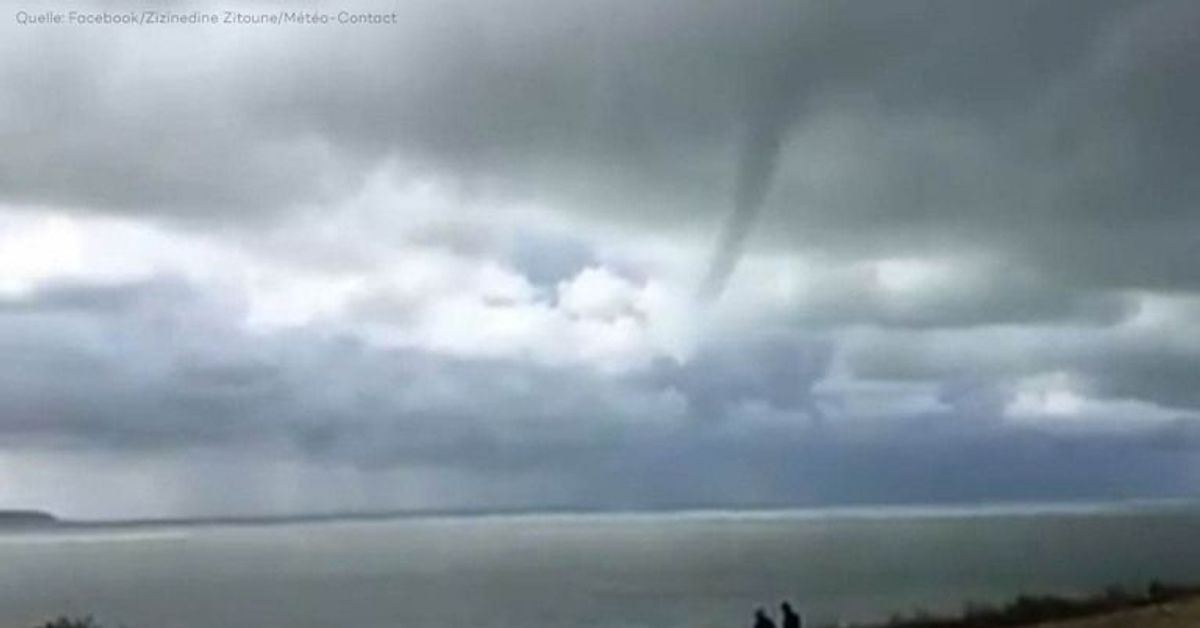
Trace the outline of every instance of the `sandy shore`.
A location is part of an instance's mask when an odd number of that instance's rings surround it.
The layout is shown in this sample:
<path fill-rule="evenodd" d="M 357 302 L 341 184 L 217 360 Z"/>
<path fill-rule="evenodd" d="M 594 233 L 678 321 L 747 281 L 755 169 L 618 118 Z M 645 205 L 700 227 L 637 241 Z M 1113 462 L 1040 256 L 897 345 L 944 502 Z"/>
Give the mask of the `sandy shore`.
<path fill-rule="evenodd" d="M 1099 616 L 1065 621 L 1035 624 L 1044 628 L 1174 628 L 1193 627 L 1200 628 L 1200 598 L 1194 598 L 1135 609 L 1127 610 Z"/>

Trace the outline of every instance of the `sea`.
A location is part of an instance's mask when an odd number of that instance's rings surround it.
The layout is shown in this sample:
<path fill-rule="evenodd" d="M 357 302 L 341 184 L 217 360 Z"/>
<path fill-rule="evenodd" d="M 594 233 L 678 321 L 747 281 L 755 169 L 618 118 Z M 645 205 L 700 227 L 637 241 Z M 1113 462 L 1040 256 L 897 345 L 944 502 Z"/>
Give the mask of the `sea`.
<path fill-rule="evenodd" d="M 773 612 L 785 598 L 802 611 L 808 624 L 879 620 L 897 613 L 958 611 L 967 603 L 1000 602 L 1021 593 L 1091 594 L 1113 584 L 1140 588 L 1150 581 L 1200 582 L 1200 505 L 1189 502 L 876 508 L 644 513 L 502 514 L 68 525 L 49 528 L 0 531 L 0 628 L 27 628 L 56 615 L 92 616 L 105 627 L 152 628 L 407 628 L 748 627 L 755 607 Z"/>

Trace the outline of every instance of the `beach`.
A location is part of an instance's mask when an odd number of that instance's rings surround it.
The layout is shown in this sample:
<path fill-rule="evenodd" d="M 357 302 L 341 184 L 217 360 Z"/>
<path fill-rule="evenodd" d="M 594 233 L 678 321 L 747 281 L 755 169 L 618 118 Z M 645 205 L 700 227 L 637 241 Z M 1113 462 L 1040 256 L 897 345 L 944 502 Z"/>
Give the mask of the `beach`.
<path fill-rule="evenodd" d="M 1187 600 L 1135 609 L 1125 610 L 1094 617 L 1058 622 L 1034 624 L 1046 628 L 1190 628 L 1200 626 L 1200 598 L 1192 598 Z"/>

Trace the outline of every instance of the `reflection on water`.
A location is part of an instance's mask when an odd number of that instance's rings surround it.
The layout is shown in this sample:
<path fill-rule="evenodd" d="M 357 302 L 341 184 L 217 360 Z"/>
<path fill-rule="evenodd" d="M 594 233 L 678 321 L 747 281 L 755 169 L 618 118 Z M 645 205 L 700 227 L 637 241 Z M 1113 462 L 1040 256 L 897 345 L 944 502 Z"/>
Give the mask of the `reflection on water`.
<path fill-rule="evenodd" d="M 1128 510 L 1080 509 L 851 510 L 761 513 L 695 513 L 679 515 L 573 515 L 411 519 L 251 525 L 91 528 L 0 534 L 0 625 L 23 625 L 55 613 L 93 614 L 112 626 L 165 627 L 468 626 L 515 628 L 591 626 L 744 626 L 753 608 L 789 597 L 814 620 L 869 618 L 918 607 L 953 610 L 967 600 L 996 600 L 1024 591 L 1082 593 L 1116 582 L 1135 584 L 1151 579 L 1200 580 L 1200 511 L 1175 507 Z"/>

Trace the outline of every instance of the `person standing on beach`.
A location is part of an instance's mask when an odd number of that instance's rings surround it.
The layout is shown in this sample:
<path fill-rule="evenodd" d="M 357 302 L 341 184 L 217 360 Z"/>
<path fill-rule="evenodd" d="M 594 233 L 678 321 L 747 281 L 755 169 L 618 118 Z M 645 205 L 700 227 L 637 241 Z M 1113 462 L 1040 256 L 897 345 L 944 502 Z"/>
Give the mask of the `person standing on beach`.
<path fill-rule="evenodd" d="M 786 601 L 781 604 L 782 618 L 782 628 L 802 628 L 803 623 L 799 614 L 794 611 L 790 604 Z"/>
<path fill-rule="evenodd" d="M 764 609 L 760 608 L 755 611 L 755 620 L 753 628 L 776 628 L 776 625 L 771 618 L 767 617 Z"/>

